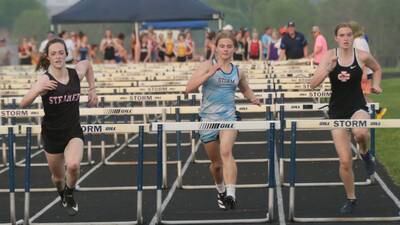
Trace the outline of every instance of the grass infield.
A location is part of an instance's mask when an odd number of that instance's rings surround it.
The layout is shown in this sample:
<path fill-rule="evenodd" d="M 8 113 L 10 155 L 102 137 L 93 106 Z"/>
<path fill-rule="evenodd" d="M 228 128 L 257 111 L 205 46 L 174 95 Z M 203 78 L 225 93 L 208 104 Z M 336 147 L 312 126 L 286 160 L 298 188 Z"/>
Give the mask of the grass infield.
<path fill-rule="evenodd" d="M 400 135 L 400 128 L 395 129 L 376 129 L 376 142 L 377 156 L 379 161 L 384 165 L 391 177 L 397 185 L 400 185 L 400 149 L 399 145 Z M 400 78 L 392 78 L 383 80 L 381 85 L 383 89 L 383 93 L 381 95 L 377 95 L 371 94 L 370 97 L 373 101 L 379 102 L 381 107 L 387 107 L 388 109 L 387 113 L 385 114 L 384 119 L 395 118 L 400 118 L 400 103 L 399 98 Z"/>

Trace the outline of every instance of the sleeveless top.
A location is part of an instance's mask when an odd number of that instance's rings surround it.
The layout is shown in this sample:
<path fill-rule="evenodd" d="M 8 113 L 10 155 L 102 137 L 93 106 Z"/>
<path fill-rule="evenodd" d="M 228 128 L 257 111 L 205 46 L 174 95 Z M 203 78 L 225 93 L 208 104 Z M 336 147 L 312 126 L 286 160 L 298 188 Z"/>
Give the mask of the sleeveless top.
<path fill-rule="evenodd" d="M 203 83 L 202 90 L 202 103 L 199 115 L 203 118 L 211 120 L 232 120 L 236 118 L 235 111 L 235 92 L 239 82 L 239 71 L 237 66 L 234 66 L 231 62 L 231 69 L 230 73 L 226 73 L 220 69 L 215 72 L 207 81 Z"/>
<path fill-rule="evenodd" d="M 250 50 L 249 55 L 253 57 L 259 57 L 259 51 L 260 45 L 258 40 L 254 41 L 252 39 L 250 46 Z"/>
<path fill-rule="evenodd" d="M 106 46 L 104 50 L 104 59 L 107 60 L 114 60 L 115 58 L 115 50 L 113 41 L 109 39 L 106 39 Z"/>
<path fill-rule="evenodd" d="M 51 80 L 57 81 L 57 89 L 49 91 L 41 97 L 42 99 L 44 111 L 44 117 L 42 123 L 42 127 L 48 130 L 65 130 L 80 124 L 79 102 L 80 98 L 80 82 L 79 77 L 75 69 L 67 68 L 68 72 L 69 80 L 67 84 L 59 83 L 47 70 L 45 73 L 49 78 Z"/>
<path fill-rule="evenodd" d="M 186 52 L 187 46 L 185 42 L 178 42 L 177 45 L 177 57 L 184 57 L 186 56 Z"/>
<path fill-rule="evenodd" d="M 329 105 L 329 113 L 344 113 L 358 110 L 366 107 L 366 101 L 361 88 L 361 81 L 363 72 L 361 67 L 358 62 L 357 57 L 357 53 L 355 49 L 353 49 L 353 62 L 348 66 L 343 66 L 339 64 L 339 57 L 337 60 L 335 68 L 329 73 L 329 77 L 331 85 L 332 92 Z M 338 50 L 335 48 L 336 56 L 338 56 Z"/>
<path fill-rule="evenodd" d="M 166 39 L 165 43 L 166 49 L 165 53 L 168 55 L 172 55 L 173 53 L 174 45 L 174 41 L 171 39 Z"/>
<path fill-rule="evenodd" d="M 83 46 L 79 48 L 79 55 L 80 55 L 79 59 L 82 60 L 88 59 L 88 56 L 89 50 L 88 46 Z"/>

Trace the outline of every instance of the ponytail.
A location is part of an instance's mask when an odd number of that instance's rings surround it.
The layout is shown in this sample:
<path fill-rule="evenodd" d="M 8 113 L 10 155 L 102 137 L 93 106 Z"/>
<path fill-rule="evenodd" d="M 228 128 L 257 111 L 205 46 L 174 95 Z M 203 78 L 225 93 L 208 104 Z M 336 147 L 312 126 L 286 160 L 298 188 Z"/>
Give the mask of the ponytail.
<path fill-rule="evenodd" d="M 42 69 L 46 71 L 47 71 L 50 65 L 50 61 L 47 58 L 47 54 L 45 53 L 41 53 L 40 56 L 38 63 L 36 66 L 35 72 L 36 71 L 38 71 Z"/>

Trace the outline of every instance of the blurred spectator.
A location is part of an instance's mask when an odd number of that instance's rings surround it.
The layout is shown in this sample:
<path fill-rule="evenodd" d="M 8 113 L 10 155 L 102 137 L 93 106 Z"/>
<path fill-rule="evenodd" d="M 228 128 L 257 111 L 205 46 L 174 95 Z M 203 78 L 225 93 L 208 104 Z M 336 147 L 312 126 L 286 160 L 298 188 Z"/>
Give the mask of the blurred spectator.
<path fill-rule="evenodd" d="M 215 47 L 216 49 L 215 43 L 216 33 L 213 31 L 206 31 L 206 37 L 204 45 L 205 59 L 208 60 L 213 58 L 214 57 Z"/>
<path fill-rule="evenodd" d="M 32 64 L 37 65 L 40 56 L 37 48 L 37 42 L 35 37 L 31 37 L 29 40 L 29 42 L 32 48 L 32 52 L 31 56 L 32 60 Z"/>
<path fill-rule="evenodd" d="M 165 41 L 165 60 L 166 62 L 170 62 L 174 61 L 175 57 L 174 52 L 174 44 L 175 42 L 173 38 L 173 34 L 172 31 L 168 31 L 167 33 L 167 37 Z"/>
<path fill-rule="evenodd" d="M 104 55 L 104 63 L 111 63 L 111 64 L 115 63 L 115 53 L 116 49 L 115 44 L 111 30 L 106 30 L 105 33 L 104 37 L 101 41 L 100 46 L 100 50 Z"/>
<path fill-rule="evenodd" d="M 353 47 L 359 50 L 361 50 L 370 53 L 370 49 L 368 43 L 364 37 L 364 31 L 360 24 L 354 21 L 350 21 L 349 23 L 351 27 L 353 34 L 354 39 L 353 43 Z M 371 99 L 369 99 L 369 95 L 371 94 L 372 80 L 373 71 L 369 68 L 365 66 L 362 67 L 363 71 L 363 74 L 361 84 L 361 86 L 367 102 L 371 102 Z"/>
<path fill-rule="evenodd" d="M 99 49 L 98 45 L 96 44 L 92 44 L 91 46 L 90 44 L 89 56 L 93 63 L 97 64 L 101 63 L 101 61 L 98 56 L 97 54 Z"/>
<path fill-rule="evenodd" d="M 7 45 L 6 40 L 5 38 L 0 38 L 0 66 L 3 66 L 10 65 L 10 60 L 11 52 Z"/>
<path fill-rule="evenodd" d="M 189 48 L 191 52 L 191 46 L 190 46 L 186 43 L 185 36 L 182 32 L 180 35 L 179 33 L 177 44 L 176 42 L 174 52 L 177 57 L 177 62 L 186 62 L 187 58 L 187 48 Z"/>
<path fill-rule="evenodd" d="M 318 65 L 320 62 L 323 55 L 327 52 L 328 48 L 327 42 L 324 36 L 321 34 L 320 29 L 318 26 L 313 26 L 312 29 L 312 34 L 315 40 L 313 52 L 310 56 L 310 58 L 313 58 L 315 64 Z"/>
<path fill-rule="evenodd" d="M 116 38 L 114 42 L 115 42 L 116 49 L 115 54 L 115 59 L 116 63 L 127 63 L 128 59 L 128 54 L 125 48 L 124 47 L 124 42 L 125 36 L 123 33 L 119 33 L 117 38 Z"/>
<path fill-rule="evenodd" d="M 138 41 L 136 37 L 136 33 L 134 32 L 132 32 L 131 35 L 130 45 L 131 53 L 131 57 L 132 61 L 135 61 L 135 57 L 136 45 L 137 43 L 136 42 Z"/>
<path fill-rule="evenodd" d="M 78 56 L 79 54 L 78 60 L 80 61 L 88 59 L 90 59 L 90 53 L 89 55 L 90 47 L 90 46 L 88 42 L 88 38 L 87 35 L 83 34 L 80 39 L 78 46 Z"/>
<path fill-rule="evenodd" d="M 235 49 L 236 49 L 233 55 L 233 60 L 240 61 L 244 60 L 244 45 L 243 41 L 242 32 L 238 31 L 235 35 L 236 43 Z"/>
<path fill-rule="evenodd" d="M 253 60 L 261 60 L 262 56 L 262 44 L 260 40 L 259 41 L 259 36 L 257 32 L 255 31 L 253 31 L 252 36 L 252 38 L 250 42 L 248 51 L 249 53 L 249 58 Z"/>
<path fill-rule="evenodd" d="M 225 25 L 222 29 L 224 31 L 228 31 L 233 32 L 233 26 L 229 24 Z"/>
<path fill-rule="evenodd" d="M 290 21 L 287 26 L 287 32 L 282 38 L 280 47 L 282 51 L 281 52 L 280 59 L 282 60 L 287 59 L 285 60 L 292 59 L 298 59 L 302 58 L 307 57 L 308 53 L 307 46 L 307 41 L 302 33 L 296 31 L 295 24 L 293 21 Z"/>
<path fill-rule="evenodd" d="M 47 44 L 49 40 L 51 40 L 56 37 L 55 33 L 53 31 L 49 31 L 47 34 L 47 38 L 41 42 L 39 49 L 39 53 L 43 53 Z"/>
<path fill-rule="evenodd" d="M 264 31 L 264 33 L 261 38 L 262 48 L 262 59 L 264 60 L 268 59 L 268 55 L 271 39 L 272 32 L 272 28 L 268 26 L 267 26 Z"/>
<path fill-rule="evenodd" d="M 72 39 L 70 38 L 69 33 L 64 30 L 59 35 L 64 41 L 67 48 L 68 53 L 65 60 L 66 60 L 66 64 L 71 64 L 75 62 L 76 60 L 76 55 L 75 57 L 76 51 L 75 45 Z"/>
<path fill-rule="evenodd" d="M 32 47 L 28 41 L 29 40 L 25 37 L 23 38 L 22 38 L 21 42 L 18 47 L 18 51 L 19 63 L 21 65 L 32 65 L 32 51 L 33 51 Z"/>
<path fill-rule="evenodd" d="M 195 42 L 193 41 L 191 32 L 188 29 L 185 33 L 185 37 L 186 45 L 188 46 L 186 50 L 186 55 L 188 60 L 192 60 L 194 58 L 195 52 Z"/>
<path fill-rule="evenodd" d="M 278 60 L 279 58 L 279 54 L 278 52 L 279 48 L 279 44 L 277 47 L 276 45 L 280 39 L 280 35 L 278 31 L 279 30 L 273 29 L 271 36 L 271 40 L 269 45 L 268 60 Z"/>
<path fill-rule="evenodd" d="M 166 49 L 165 49 L 166 47 L 164 38 L 164 34 L 162 33 L 160 33 L 158 37 L 159 38 L 158 41 L 158 56 L 160 61 L 163 62 L 165 61 L 165 53 Z"/>
<path fill-rule="evenodd" d="M 150 39 L 149 41 L 149 37 L 148 33 L 145 32 L 141 35 L 140 40 L 140 62 L 150 62 L 151 56 L 151 52 L 152 44 Z"/>
<path fill-rule="evenodd" d="M 249 59 L 249 43 L 251 42 L 251 38 L 250 31 L 245 28 L 243 30 L 243 35 L 244 51 L 244 59 L 247 60 Z"/>

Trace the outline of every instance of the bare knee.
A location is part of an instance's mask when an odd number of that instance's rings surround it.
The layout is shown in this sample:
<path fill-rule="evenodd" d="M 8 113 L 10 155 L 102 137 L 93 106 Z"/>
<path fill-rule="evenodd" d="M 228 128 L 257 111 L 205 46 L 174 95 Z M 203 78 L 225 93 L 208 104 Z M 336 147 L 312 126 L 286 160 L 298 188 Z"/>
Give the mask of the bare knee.
<path fill-rule="evenodd" d="M 346 171 L 351 171 L 352 169 L 352 160 L 350 157 L 349 159 L 341 160 L 340 163 L 340 169 Z"/>
<path fill-rule="evenodd" d="M 219 172 L 222 168 L 222 163 L 220 162 L 212 162 L 209 167 L 210 169 L 211 170 L 217 172 Z"/>
<path fill-rule="evenodd" d="M 221 148 L 220 152 L 221 158 L 222 160 L 226 160 L 232 158 L 232 150 L 230 149 L 223 149 Z"/>
<path fill-rule="evenodd" d="M 74 173 L 79 172 L 80 168 L 80 166 L 79 162 L 69 162 L 71 163 L 67 163 L 67 169 L 69 172 L 73 172 Z"/>
<path fill-rule="evenodd" d="M 362 131 L 354 133 L 354 137 L 355 139 L 358 143 L 363 142 L 364 142 L 368 141 L 369 137 L 368 131 Z"/>
<path fill-rule="evenodd" d="M 51 179 L 52 177 L 53 182 L 58 183 L 63 182 L 64 181 L 64 177 L 63 176 L 59 176 L 52 174 Z"/>

